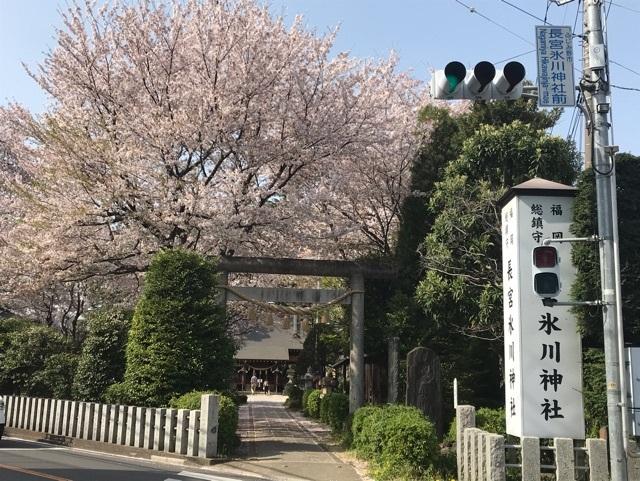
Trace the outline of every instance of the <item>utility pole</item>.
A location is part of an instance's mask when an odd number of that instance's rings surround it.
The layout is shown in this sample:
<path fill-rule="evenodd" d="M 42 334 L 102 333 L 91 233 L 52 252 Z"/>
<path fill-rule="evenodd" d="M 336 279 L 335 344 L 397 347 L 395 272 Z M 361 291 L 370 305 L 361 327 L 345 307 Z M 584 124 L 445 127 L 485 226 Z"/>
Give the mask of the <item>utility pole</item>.
<path fill-rule="evenodd" d="M 589 90 L 591 95 L 590 102 L 586 104 L 591 120 L 593 154 L 592 166 L 595 173 L 597 197 L 597 209 L 602 296 L 606 377 L 611 481 L 628 481 L 626 456 L 622 422 L 624 402 L 621 387 L 621 369 L 618 341 L 619 327 L 616 305 L 616 292 L 618 288 L 615 277 L 616 255 L 614 248 L 614 212 L 613 205 L 615 193 L 612 187 L 615 183 L 615 166 L 614 157 L 616 148 L 609 145 L 609 132 L 610 88 L 608 75 L 608 59 L 603 31 L 602 16 L 603 0 L 585 0 L 585 28 L 584 37 L 588 43 L 589 68 L 583 72 L 584 78 L 581 82 L 584 90 Z"/>
<path fill-rule="evenodd" d="M 593 140 L 592 135 L 592 129 L 590 123 L 590 119 L 585 116 L 584 121 L 584 166 L 585 170 L 592 167 Z M 589 3 L 586 0 L 583 4 L 583 29 L 582 44 L 583 70 L 586 76 L 589 69 L 589 42 L 586 36 L 588 29 L 587 23 Z M 584 99 L 585 105 L 591 105 L 591 93 L 587 90 L 583 90 L 582 92 Z"/>

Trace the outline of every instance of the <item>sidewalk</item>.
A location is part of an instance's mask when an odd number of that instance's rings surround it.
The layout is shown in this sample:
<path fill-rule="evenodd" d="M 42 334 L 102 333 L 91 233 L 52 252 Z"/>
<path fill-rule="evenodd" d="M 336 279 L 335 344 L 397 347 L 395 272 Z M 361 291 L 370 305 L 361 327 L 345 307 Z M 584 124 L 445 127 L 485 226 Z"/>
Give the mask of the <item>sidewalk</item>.
<path fill-rule="evenodd" d="M 338 455 L 341 449 L 332 442 L 328 428 L 304 417 L 299 413 L 285 409 L 283 405 L 286 396 L 257 394 L 248 396 L 248 404 L 241 406 L 238 432 L 242 442 L 237 459 L 224 465 L 260 476 L 277 481 L 358 481 L 362 479 L 351 464 L 342 460 Z"/>

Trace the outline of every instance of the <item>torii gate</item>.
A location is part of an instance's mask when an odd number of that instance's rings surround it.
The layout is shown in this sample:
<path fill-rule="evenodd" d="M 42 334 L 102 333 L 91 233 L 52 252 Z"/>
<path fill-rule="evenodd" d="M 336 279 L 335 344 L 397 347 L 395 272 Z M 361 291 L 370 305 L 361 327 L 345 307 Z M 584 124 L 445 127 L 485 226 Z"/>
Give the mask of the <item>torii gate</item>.
<path fill-rule="evenodd" d="M 351 413 L 363 405 L 364 401 L 364 279 L 394 279 L 397 275 L 397 269 L 369 262 L 252 257 L 225 257 L 219 258 L 218 269 L 221 274 L 220 284 L 228 286 L 228 273 L 251 273 L 338 277 L 345 277 L 350 279 L 351 294 L 338 302 L 351 305 L 350 356 L 350 370 L 349 408 Z M 336 299 L 348 293 L 343 290 L 325 289 L 261 288 L 233 287 L 234 291 L 250 298 L 265 302 L 302 303 L 321 303 Z M 238 296 L 225 289 L 222 300 L 225 305 L 228 299 Z"/>

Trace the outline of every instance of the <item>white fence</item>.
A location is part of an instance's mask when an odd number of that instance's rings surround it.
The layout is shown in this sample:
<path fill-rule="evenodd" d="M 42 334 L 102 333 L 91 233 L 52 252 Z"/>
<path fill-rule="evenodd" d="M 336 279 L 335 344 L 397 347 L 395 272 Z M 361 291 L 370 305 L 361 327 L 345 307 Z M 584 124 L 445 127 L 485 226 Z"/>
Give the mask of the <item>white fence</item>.
<path fill-rule="evenodd" d="M 34 398 L 19 396 L 4 396 L 6 411 L 6 427 L 43 433 L 45 435 L 66 437 L 184 455 L 211 458 L 217 455 L 217 441 L 219 402 L 217 395 L 202 395 L 201 410 L 193 410 L 162 408 L 150 408 L 52 399 Z"/>
<path fill-rule="evenodd" d="M 521 438 L 519 445 L 506 445 L 504 437 L 475 428 L 475 407 L 459 405 L 456 410 L 458 481 L 505 481 L 507 468 L 519 469 L 522 481 L 540 481 L 543 473 L 554 473 L 557 481 L 584 479 L 591 481 L 609 481 L 607 449 L 606 441 L 599 439 L 587 439 L 584 447 L 575 447 L 573 439 L 555 438 L 552 446 L 540 446 L 540 438 L 528 437 Z M 509 449 L 519 451 L 519 463 L 507 463 L 506 453 Z M 577 452 L 585 463 L 578 465 L 575 461 Z M 545 464 L 541 462 L 541 458 L 552 459 Z"/>

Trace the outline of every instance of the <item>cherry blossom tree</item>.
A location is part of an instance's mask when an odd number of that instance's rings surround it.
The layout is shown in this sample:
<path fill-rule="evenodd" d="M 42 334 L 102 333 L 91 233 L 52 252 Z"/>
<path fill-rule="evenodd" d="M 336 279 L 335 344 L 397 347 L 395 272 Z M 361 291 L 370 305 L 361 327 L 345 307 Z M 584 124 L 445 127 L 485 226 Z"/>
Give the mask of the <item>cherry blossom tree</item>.
<path fill-rule="evenodd" d="M 97 7 L 92 2 L 76 5 L 64 14 L 64 27 L 57 32 L 57 43 L 37 70 L 29 72 L 50 97 L 49 110 L 37 117 L 18 104 L 0 108 L 0 141 L 13 160 L 3 163 L 0 175 L 0 274 L 8 280 L 0 296 L 15 296 L 17 292 L 35 293 L 51 287 L 84 286 L 99 278 L 99 285 L 116 275 L 144 272 L 151 255 L 163 247 L 180 246 L 215 255 L 232 251 L 239 255 L 304 256 L 350 258 L 369 251 L 391 252 L 401 203 L 408 192 L 409 167 L 418 147 L 429 133 L 416 123 L 417 111 L 426 98 L 419 82 L 398 71 L 395 56 L 381 61 L 355 59 L 345 53 L 330 55 L 336 31 L 321 37 L 307 30 L 299 17 L 290 26 L 254 0 L 143 0 L 132 5 L 120 2 Z"/>

